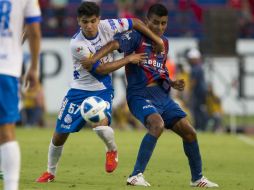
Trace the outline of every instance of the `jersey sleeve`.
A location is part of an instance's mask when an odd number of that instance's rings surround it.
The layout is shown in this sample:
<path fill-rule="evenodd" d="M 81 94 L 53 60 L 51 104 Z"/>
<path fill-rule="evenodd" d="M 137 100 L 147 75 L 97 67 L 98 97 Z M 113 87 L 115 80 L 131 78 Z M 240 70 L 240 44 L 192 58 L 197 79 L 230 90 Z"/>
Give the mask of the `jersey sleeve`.
<path fill-rule="evenodd" d="M 122 52 L 128 54 L 132 53 L 133 52 L 137 49 L 141 42 L 142 38 L 141 34 L 137 32 L 132 30 L 133 31 L 128 31 L 124 33 L 120 34 L 116 34 L 114 37 L 114 40 L 118 41 L 120 47 L 118 51 L 122 53 Z"/>
<path fill-rule="evenodd" d="M 40 22 L 41 20 L 41 13 L 39 5 L 38 0 L 27 0 L 27 3 L 25 7 L 25 22 L 26 24 L 30 24 L 36 22 Z"/>
<path fill-rule="evenodd" d="M 131 19 L 121 18 L 123 19 L 118 18 L 120 19 L 110 19 L 102 20 L 101 23 L 104 29 L 105 30 L 111 33 L 119 33 L 129 30 L 131 30 L 133 26 L 132 20 Z"/>

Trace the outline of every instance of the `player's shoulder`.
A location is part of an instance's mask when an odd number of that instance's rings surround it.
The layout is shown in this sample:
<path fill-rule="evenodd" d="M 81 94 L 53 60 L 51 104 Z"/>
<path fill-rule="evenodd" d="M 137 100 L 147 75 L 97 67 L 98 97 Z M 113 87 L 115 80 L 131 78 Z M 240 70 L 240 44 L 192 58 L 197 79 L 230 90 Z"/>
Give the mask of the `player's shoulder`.
<path fill-rule="evenodd" d="M 71 39 L 70 41 L 70 45 L 71 49 L 75 49 L 80 48 L 88 46 L 87 45 L 81 35 L 82 35 L 81 32 L 77 32 Z"/>
<path fill-rule="evenodd" d="M 73 35 L 70 41 L 70 45 L 73 45 L 81 43 L 83 41 L 84 41 L 82 37 L 81 31 L 79 31 Z"/>

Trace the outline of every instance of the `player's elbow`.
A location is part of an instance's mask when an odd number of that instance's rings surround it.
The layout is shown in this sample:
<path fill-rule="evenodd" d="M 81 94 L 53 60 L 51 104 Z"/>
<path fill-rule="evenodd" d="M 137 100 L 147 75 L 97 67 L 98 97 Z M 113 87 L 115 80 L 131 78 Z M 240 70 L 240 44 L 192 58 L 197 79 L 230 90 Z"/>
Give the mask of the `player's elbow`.
<path fill-rule="evenodd" d="M 110 48 L 111 51 L 118 50 L 120 47 L 119 42 L 117 40 L 113 40 L 115 41 L 111 41 L 109 44 Z"/>

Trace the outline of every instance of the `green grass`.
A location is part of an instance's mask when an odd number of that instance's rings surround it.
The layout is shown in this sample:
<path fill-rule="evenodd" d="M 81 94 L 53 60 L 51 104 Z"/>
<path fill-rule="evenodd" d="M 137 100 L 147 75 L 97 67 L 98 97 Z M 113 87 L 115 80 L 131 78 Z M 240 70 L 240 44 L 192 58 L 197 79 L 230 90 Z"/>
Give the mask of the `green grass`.
<path fill-rule="evenodd" d="M 18 129 L 17 134 L 22 150 L 22 166 L 20 184 L 20 190 L 119 190 L 147 189 L 143 187 L 131 187 L 125 185 L 127 177 L 132 170 L 140 143 L 145 131 L 116 131 L 116 139 L 119 149 L 119 167 L 113 174 L 107 174 L 104 170 L 105 151 L 101 140 L 90 130 L 84 130 L 78 133 L 71 135 L 65 146 L 64 152 L 60 162 L 56 180 L 52 183 L 40 184 L 34 182 L 37 177 L 46 169 L 48 145 L 53 131 L 52 129 Z M 205 176 L 219 184 L 221 190 L 254 190 L 254 147 L 246 144 L 238 139 L 237 136 L 225 135 L 199 134 L 199 139 L 200 147 L 203 158 L 203 172 Z M 155 151 L 145 173 L 145 178 L 153 185 L 148 189 L 155 190 L 190 190 L 194 188 L 189 187 L 190 174 L 188 164 L 182 148 L 181 139 L 174 134 L 166 131 L 159 140 Z M 0 189 L 2 189 L 2 184 L 0 184 Z"/>

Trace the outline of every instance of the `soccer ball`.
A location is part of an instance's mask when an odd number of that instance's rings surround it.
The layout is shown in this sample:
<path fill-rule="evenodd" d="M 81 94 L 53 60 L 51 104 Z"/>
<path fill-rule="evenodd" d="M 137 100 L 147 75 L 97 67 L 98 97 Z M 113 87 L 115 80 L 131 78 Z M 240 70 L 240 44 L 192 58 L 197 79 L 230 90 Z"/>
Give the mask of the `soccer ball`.
<path fill-rule="evenodd" d="M 86 98 L 82 103 L 80 108 L 81 114 L 85 121 L 89 122 L 87 123 L 95 124 L 101 121 L 106 118 L 106 116 L 105 111 L 107 107 L 107 103 L 102 99 L 99 97 L 95 96 L 91 96 L 91 97 Z"/>

